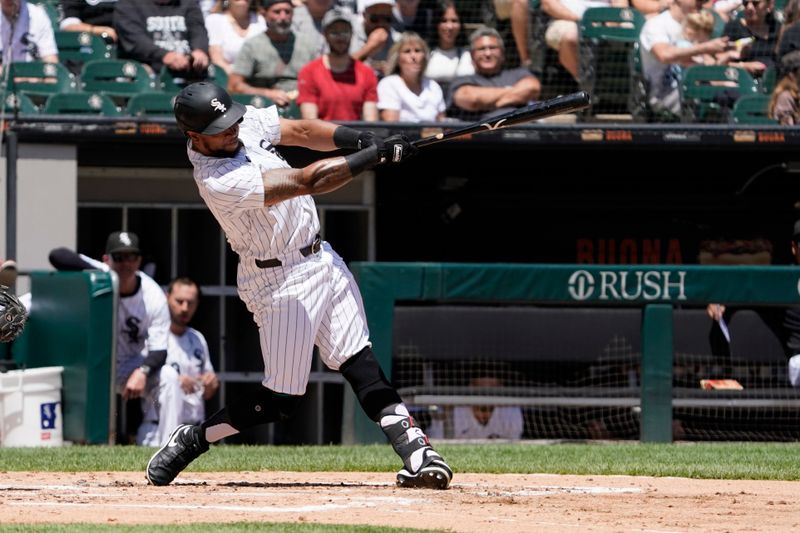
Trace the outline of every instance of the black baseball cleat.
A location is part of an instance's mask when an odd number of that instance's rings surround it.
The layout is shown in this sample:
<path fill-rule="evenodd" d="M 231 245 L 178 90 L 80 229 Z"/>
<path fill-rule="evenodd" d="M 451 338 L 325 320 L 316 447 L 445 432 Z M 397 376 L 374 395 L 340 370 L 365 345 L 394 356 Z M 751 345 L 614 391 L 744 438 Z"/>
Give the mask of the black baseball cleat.
<path fill-rule="evenodd" d="M 209 449 L 209 444 L 202 438 L 200 426 L 196 426 L 183 424 L 178 426 L 171 434 L 166 444 L 159 449 L 149 460 L 146 470 L 146 478 L 151 485 L 162 486 L 167 485 L 196 458 Z"/>
<path fill-rule="evenodd" d="M 401 469 L 397 475 L 397 486 L 405 488 L 423 488 L 444 490 L 448 488 L 452 479 L 453 475 L 452 471 L 440 455 L 431 448 L 426 448 L 422 451 L 425 455 L 424 464 L 413 474 L 406 468 Z"/>

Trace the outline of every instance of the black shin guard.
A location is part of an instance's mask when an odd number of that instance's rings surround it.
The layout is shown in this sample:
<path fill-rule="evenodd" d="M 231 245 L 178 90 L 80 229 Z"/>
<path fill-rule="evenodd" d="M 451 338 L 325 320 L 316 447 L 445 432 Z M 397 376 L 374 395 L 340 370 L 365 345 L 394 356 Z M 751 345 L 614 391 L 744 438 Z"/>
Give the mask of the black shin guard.
<path fill-rule="evenodd" d="M 233 401 L 204 421 L 201 425 L 204 432 L 212 427 L 226 425 L 235 430 L 232 434 L 254 426 L 289 418 L 294 412 L 302 396 L 281 394 L 260 386 L 258 389 L 244 394 Z"/>
<path fill-rule="evenodd" d="M 381 411 L 391 405 L 401 403 L 401 398 L 390 384 L 375 358 L 371 348 L 367 346 L 340 366 L 340 371 L 351 386 L 367 416 L 375 422 L 379 422 Z"/>

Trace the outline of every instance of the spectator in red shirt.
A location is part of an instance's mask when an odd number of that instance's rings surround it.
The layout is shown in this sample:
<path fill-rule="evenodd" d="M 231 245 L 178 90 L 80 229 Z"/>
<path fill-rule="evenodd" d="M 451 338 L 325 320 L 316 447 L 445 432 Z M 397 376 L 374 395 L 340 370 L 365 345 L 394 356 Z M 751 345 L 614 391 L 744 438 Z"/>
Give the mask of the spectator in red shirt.
<path fill-rule="evenodd" d="M 349 48 L 352 35 L 351 12 L 341 8 L 333 8 L 326 13 L 322 21 L 323 33 L 330 51 L 319 58 L 306 64 L 298 73 L 298 97 L 302 118 L 307 119 L 340 120 L 345 121 L 378 121 L 377 99 L 377 79 L 372 69 L 362 62 L 354 59 L 349 55 Z"/>

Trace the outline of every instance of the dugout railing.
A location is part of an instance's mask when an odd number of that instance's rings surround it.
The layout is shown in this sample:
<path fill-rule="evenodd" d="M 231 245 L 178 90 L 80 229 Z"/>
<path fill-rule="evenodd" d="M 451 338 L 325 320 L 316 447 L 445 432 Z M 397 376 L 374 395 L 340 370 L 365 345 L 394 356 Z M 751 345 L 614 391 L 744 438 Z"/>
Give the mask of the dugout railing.
<path fill-rule="evenodd" d="M 621 308 L 630 311 L 638 308 L 641 345 L 638 382 L 633 386 L 587 389 L 520 387 L 481 391 L 479 398 L 470 387 L 400 388 L 401 395 L 410 403 L 444 406 L 489 403 L 496 405 L 523 405 L 533 407 L 581 405 L 618 407 L 637 410 L 639 439 L 644 442 L 671 442 L 673 438 L 673 409 L 731 407 L 747 409 L 771 408 L 794 409 L 800 407 L 800 394 L 786 384 L 768 394 L 756 387 L 742 390 L 704 390 L 695 384 L 684 386 L 679 376 L 673 376 L 675 352 L 693 333 L 691 328 L 705 312 L 699 308 L 710 302 L 723 302 L 732 306 L 789 306 L 800 302 L 800 270 L 792 267 L 762 266 L 698 266 L 652 265 L 630 266 L 576 265 L 381 263 L 353 263 L 351 267 L 361 287 L 376 355 L 391 380 L 395 362 L 393 358 L 398 304 L 480 305 L 501 306 L 544 304 L 552 306 L 551 310 L 581 308 Z M 346 397 L 343 442 L 379 442 L 384 438 L 371 421 L 365 418 L 350 395 Z M 486 329 L 456 317 L 472 340 Z M 581 338 L 581 328 L 575 327 L 574 338 Z M 735 372 L 737 365 L 734 360 L 730 367 Z"/>

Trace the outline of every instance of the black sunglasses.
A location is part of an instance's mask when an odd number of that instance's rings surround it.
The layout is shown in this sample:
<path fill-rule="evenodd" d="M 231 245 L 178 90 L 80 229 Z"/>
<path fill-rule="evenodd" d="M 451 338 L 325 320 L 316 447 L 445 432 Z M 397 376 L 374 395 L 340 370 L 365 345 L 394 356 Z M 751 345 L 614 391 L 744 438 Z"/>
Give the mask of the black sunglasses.
<path fill-rule="evenodd" d="M 135 253 L 115 253 L 110 255 L 114 262 L 118 263 L 132 261 L 136 260 L 140 255 Z"/>

